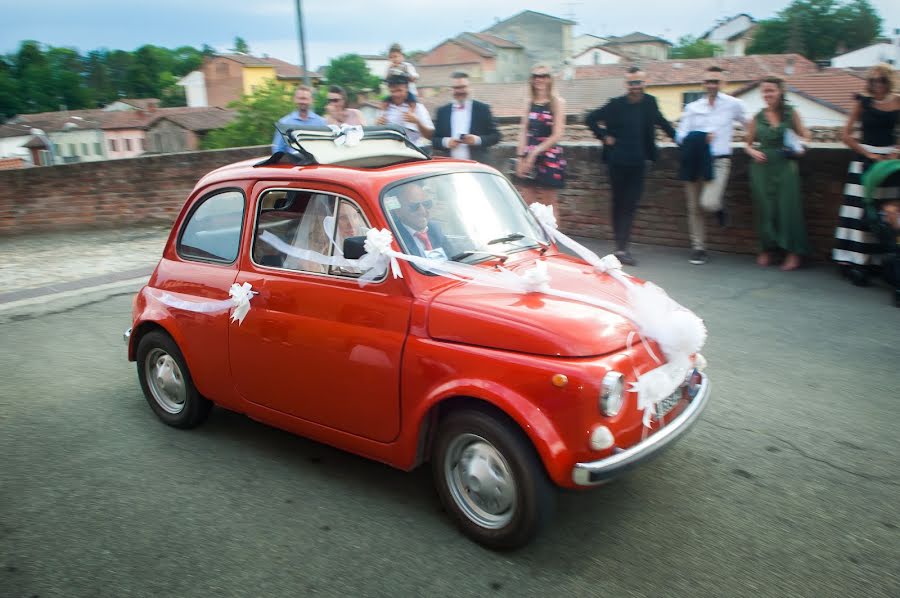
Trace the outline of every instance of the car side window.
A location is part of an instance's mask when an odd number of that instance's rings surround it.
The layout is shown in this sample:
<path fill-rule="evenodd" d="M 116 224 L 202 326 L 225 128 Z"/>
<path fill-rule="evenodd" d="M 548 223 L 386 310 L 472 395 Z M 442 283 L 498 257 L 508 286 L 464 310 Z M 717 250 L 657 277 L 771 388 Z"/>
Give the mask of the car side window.
<path fill-rule="evenodd" d="M 177 246 L 177 252 L 182 258 L 229 263 L 233 263 L 238 256 L 244 212 L 244 196 L 240 191 L 230 190 L 217 193 L 206 198 L 193 211 L 184 225 Z"/>
<path fill-rule="evenodd" d="M 260 265 L 299 271 L 353 277 L 358 277 L 361 273 L 352 268 L 329 266 L 314 261 L 286 255 L 260 238 L 267 231 L 293 248 L 313 251 L 325 256 L 341 256 L 343 241 L 349 236 L 363 236 L 369 228 L 360 209 L 353 203 L 329 194 L 297 190 L 272 190 L 261 195 L 253 248 L 253 261 Z"/>

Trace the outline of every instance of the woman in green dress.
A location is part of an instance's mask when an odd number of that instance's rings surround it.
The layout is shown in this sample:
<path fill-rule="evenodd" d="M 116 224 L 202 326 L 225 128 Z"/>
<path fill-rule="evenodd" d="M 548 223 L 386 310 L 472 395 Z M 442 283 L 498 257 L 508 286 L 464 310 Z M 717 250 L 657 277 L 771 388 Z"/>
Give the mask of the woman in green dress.
<path fill-rule="evenodd" d="M 797 269 L 801 264 L 801 257 L 809 254 L 797 160 L 788 158 L 785 149 L 785 132 L 789 129 L 803 139 L 808 139 L 809 135 L 796 110 L 784 101 L 784 81 L 775 77 L 767 77 L 760 82 L 760 90 L 766 105 L 749 124 L 746 141 L 747 147 L 746 151 L 753 161 L 750 166 L 751 186 L 754 204 L 754 218 L 760 246 L 757 263 L 763 267 L 772 263 L 773 253 L 780 250 L 787 254 L 781 269 L 787 271 Z M 754 147 L 755 142 L 759 142 L 759 148 Z"/>

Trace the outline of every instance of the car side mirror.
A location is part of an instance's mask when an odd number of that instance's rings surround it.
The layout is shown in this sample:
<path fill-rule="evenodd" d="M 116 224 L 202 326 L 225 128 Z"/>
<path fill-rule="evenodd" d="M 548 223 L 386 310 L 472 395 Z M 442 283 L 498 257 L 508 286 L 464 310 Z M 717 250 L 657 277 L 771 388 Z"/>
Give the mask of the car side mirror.
<path fill-rule="evenodd" d="M 366 238 L 365 236 L 356 236 L 354 237 L 349 237 L 344 240 L 343 247 L 343 256 L 347 259 L 360 259 L 366 252 L 364 245 Z"/>

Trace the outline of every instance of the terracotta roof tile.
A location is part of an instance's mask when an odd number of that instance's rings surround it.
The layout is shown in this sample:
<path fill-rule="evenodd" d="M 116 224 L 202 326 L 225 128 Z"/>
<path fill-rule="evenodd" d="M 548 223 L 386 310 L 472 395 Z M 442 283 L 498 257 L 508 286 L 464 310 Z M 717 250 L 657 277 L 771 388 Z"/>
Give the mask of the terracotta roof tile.
<path fill-rule="evenodd" d="M 202 111 L 185 112 L 166 115 L 156 121 L 168 120 L 188 130 L 201 132 L 221 128 L 230 123 L 235 117 L 237 112 L 233 110 L 226 110 L 218 108 L 206 108 Z"/>
<path fill-rule="evenodd" d="M 865 91 L 865 81 L 855 73 L 835 68 L 813 73 L 788 77 L 784 79 L 789 92 L 797 93 L 813 101 L 817 102 L 844 113 L 849 113 L 855 102 L 856 95 Z M 756 87 L 759 82 L 755 82 L 735 92 L 735 96 L 740 96 Z"/>
<path fill-rule="evenodd" d="M 489 33 L 471 33 L 469 34 L 482 40 L 499 48 L 514 49 L 520 49 L 524 47 L 514 42 Z"/>
<path fill-rule="evenodd" d="M 619 78 L 603 80 L 593 79 L 560 81 L 553 83 L 557 93 L 566 100 L 566 112 L 570 115 L 582 115 L 585 111 L 599 107 L 612 97 L 623 94 L 622 82 Z M 517 82 L 513 83 L 470 83 L 471 97 L 489 105 L 495 117 L 519 117 L 523 112 L 528 92 L 528 82 Z M 439 94 L 422 100 L 432 114 L 436 114 L 437 108 L 451 101 L 451 91 L 445 87 Z"/>
<path fill-rule="evenodd" d="M 754 55 L 738 57 L 722 57 L 658 61 L 649 61 L 641 65 L 645 71 L 650 85 L 674 85 L 697 84 L 702 82 L 705 69 L 710 66 L 719 66 L 724 69 L 727 80 L 734 82 L 751 82 L 770 75 L 785 77 L 785 72 L 792 65 L 794 75 L 808 74 L 818 72 L 818 68 L 815 64 L 799 54 L 782 54 L 780 55 Z M 624 76 L 628 64 L 576 66 L 576 78 L 604 78 Z"/>
<path fill-rule="evenodd" d="M 644 43 L 661 42 L 669 45 L 673 45 L 671 43 L 664 39 L 639 32 L 632 32 L 632 33 L 619 37 L 613 37 L 609 38 L 608 43 L 610 45 L 636 43 Z"/>

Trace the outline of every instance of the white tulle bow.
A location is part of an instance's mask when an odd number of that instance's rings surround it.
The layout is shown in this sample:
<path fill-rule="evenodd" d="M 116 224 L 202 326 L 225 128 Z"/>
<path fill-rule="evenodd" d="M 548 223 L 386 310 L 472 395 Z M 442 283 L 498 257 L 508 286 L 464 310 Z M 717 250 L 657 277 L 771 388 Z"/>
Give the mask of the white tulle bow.
<path fill-rule="evenodd" d="M 547 268 L 546 263 L 542 261 L 537 261 L 534 266 L 520 275 L 525 293 L 540 292 L 544 292 L 550 289 L 550 284 L 551 280 Z"/>
<path fill-rule="evenodd" d="M 391 247 L 393 239 L 392 233 L 386 229 L 378 229 L 372 228 L 367 231 L 364 246 L 366 252 L 358 261 L 358 266 L 364 273 L 359 280 L 360 285 L 362 286 L 381 276 L 390 264 L 391 273 L 394 278 L 402 278 L 402 274 L 397 257 L 403 257 Z"/>
<path fill-rule="evenodd" d="M 240 326 L 250 309 L 250 300 L 258 293 L 252 290 L 252 285 L 246 282 L 240 285 L 235 282 L 231 287 L 229 292 L 233 305 L 233 310 L 231 316 L 231 322 L 237 321 Z"/>
<path fill-rule="evenodd" d="M 358 144 L 364 136 L 364 132 L 362 127 L 357 125 L 351 125 L 344 124 L 340 125 L 328 125 L 335 136 L 334 141 L 335 145 L 339 146 L 352 147 Z"/>

